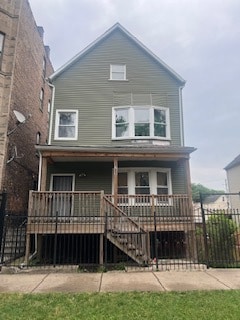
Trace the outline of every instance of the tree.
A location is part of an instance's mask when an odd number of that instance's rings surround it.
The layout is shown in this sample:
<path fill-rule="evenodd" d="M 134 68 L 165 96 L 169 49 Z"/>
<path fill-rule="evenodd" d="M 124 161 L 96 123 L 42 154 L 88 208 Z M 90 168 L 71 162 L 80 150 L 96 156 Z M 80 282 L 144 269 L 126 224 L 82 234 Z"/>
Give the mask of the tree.
<path fill-rule="evenodd" d="M 192 183 L 192 196 L 193 202 L 200 202 L 200 192 L 202 195 L 202 199 L 204 200 L 208 195 L 219 194 L 217 193 L 221 194 L 226 193 L 222 190 L 218 190 L 210 189 L 206 187 L 201 184 L 198 184 Z"/>

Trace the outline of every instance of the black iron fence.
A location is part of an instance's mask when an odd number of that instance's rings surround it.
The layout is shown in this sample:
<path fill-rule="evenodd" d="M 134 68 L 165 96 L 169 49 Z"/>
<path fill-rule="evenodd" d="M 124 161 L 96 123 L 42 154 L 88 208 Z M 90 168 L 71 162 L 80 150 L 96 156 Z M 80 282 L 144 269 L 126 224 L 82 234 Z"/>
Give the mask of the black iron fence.
<path fill-rule="evenodd" d="M 0 193 L 0 252 L 1 254 L 2 247 L 3 235 L 3 231 L 5 215 L 6 199 L 7 196 L 6 193 Z"/>
<path fill-rule="evenodd" d="M 28 235 L 25 255 L 20 262 L 32 267 L 41 266 L 59 266 L 63 265 L 76 266 L 82 270 L 95 270 L 99 268 L 110 269 L 117 269 L 122 268 L 126 269 L 161 270 L 185 268 L 201 268 L 205 266 L 198 263 L 195 241 L 195 224 L 193 220 L 183 216 L 181 218 L 164 215 L 160 216 L 155 213 L 153 217 L 146 216 L 138 217 L 129 217 L 116 219 L 116 215 L 105 213 L 104 219 L 97 217 L 82 216 L 62 217 L 57 215 L 48 222 L 45 217 L 39 217 L 38 222 L 28 224 L 27 233 L 31 231 Z M 132 220 L 129 224 L 129 218 Z"/>
<path fill-rule="evenodd" d="M 194 210 L 197 217 L 199 211 L 201 212 L 201 216 L 199 216 L 196 225 L 196 240 L 198 256 L 198 261 L 203 263 L 208 267 L 220 267 L 225 268 L 240 267 L 240 209 L 240 193 L 229 193 L 227 194 L 200 195 L 200 206 L 198 210 Z M 209 197 L 216 200 L 209 204 Z M 234 205 L 239 208 L 236 209 L 232 208 L 233 204 Z"/>
<path fill-rule="evenodd" d="M 110 198 L 102 195 L 97 199 L 100 206 L 96 215 L 89 210 L 89 202 L 84 198 L 84 204 L 87 209 L 87 214 L 80 216 L 73 212 L 70 217 L 56 211 L 55 214 L 41 215 L 41 209 L 31 215 L 15 215 L 5 214 L 1 255 L 1 263 L 5 265 L 10 266 L 34 268 L 68 266 L 76 268 L 80 271 L 90 271 L 114 269 L 137 270 L 159 270 L 184 269 L 195 269 L 213 267 L 240 267 L 240 212 L 236 209 L 232 209 L 229 204 L 227 208 L 217 208 L 205 205 L 203 200 L 192 210 L 186 203 L 181 209 L 181 215 L 177 214 L 179 205 L 173 211 L 173 201 L 157 206 L 158 210 L 150 213 L 144 209 L 144 202 L 141 207 L 141 215 L 137 215 L 136 211 L 129 210 L 128 214 L 125 213 L 126 202 L 120 206 L 114 205 Z M 61 201 L 55 208 L 63 208 Z"/>
<path fill-rule="evenodd" d="M 2 242 L 0 259 L 1 265 L 19 265 L 22 260 L 25 254 L 26 244 L 26 235 L 27 215 L 22 213 L 16 214 L 6 213 L 4 217 L 3 229 Z"/>

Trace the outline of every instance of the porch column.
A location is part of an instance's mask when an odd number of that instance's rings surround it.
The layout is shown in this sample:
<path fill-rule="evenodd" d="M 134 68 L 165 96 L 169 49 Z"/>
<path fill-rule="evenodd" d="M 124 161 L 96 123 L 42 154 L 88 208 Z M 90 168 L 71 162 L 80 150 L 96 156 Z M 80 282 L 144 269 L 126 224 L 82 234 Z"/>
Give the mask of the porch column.
<path fill-rule="evenodd" d="M 117 201 L 118 203 L 117 199 L 118 191 L 118 160 L 115 156 L 114 160 L 114 164 L 113 177 L 114 193 L 114 205 L 117 206 Z"/>
<path fill-rule="evenodd" d="M 42 161 L 41 176 L 40 191 L 46 191 L 46 187 L 47 173 L 47 159 L 48 158 L 44 157 L 43 156 Z"/>

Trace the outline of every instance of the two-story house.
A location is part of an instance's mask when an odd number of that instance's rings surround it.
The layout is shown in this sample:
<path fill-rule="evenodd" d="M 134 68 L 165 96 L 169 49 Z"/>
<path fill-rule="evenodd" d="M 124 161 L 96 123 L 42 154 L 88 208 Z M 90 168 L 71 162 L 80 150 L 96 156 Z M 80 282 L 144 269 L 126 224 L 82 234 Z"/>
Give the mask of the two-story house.
<path fill-rule="evenodd" d="M 122 26 L 117 23 L 52 75 L 49 80 L 53 95 L 50 122 L 49 140 L 47 145 L 37 145 L 40 154 L 39 177 L 39 191 L 30 193 L 26 260 L 29 261 L 31 242 L 35 241 L 35 251 L 41 260 L 49 249 L 48 258 L 50 262 L 54 251 L 51 245 L 56 249 L 55 256 L 66 250 L 73 263 L 113 261 L 118 256 L 109 252 L 122 252 L 133 261 L 140 263 L 147 263 L 157 255 L 164 258 L 179 257 L 193 257 L 193 231 L 191 203 L 191 189 L 189 163 L 189 155 L 195 148 L 184 146 L 182 98 L 182 91 L 185 81 Z M 179 248 L 179 256 L 175 248 Z M 85 250 L 90 246 L 90 252 Z M 169 250 L 163 248 L 164 244 Z"/>

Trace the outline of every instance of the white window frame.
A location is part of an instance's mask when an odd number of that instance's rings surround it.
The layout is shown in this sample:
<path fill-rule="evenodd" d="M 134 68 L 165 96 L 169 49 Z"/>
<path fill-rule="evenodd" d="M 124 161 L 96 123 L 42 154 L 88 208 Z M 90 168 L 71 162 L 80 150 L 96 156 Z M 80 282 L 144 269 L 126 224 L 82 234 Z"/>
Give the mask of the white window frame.
<path fill-rule="evenodd" d="M 141 140 L 146 139 L 165 140 L 169 140 L 171 139 L 170 134 L 170 115 L 169 108 L 161 106 L 151 106 L 147 105 L 141 106 L 134 105 L 136 106 L 123 106 L 113 107 L 112 112 L 112 140 L 124 140 L 128 139 Z M 134 112 L 135 109 L 145 109 L 148 108 L 150 113 L 150 135 L 148 136 L 135 136 L 134 131 L 135 127 L 133 126 L 135 125 Z M 118 137 L 116 135 L 116 125 L 115 121 L 116 117 L 116 110 L 120 110 L 118 109 L 123 109 L 128 110 L 129 135 L 128 136 Z M 157 136 L 154 135 L 154 111 L 155 109 L 165 111 L 166 117 L 166 135 L 165 137 Z"/>
<path fill-rule="evenodd" d="M 157 195 L 157 172 L 160 172 L 167 173 L 167 180 L 168 194 L 165 195 L 167 196 L 172 195 L 172 181 L 171 168 L 153 167 L 152 168 L 146 167 L 130 167 L 126 168 L 119 168 L 118 171 L 119 173 L 123 172 L 127 172 L 128 173 L 127 177 L 128 181 L 128 195 L 136 195 L 135 192 L 135 173 L 138 172 L 148 172 L 149 174 L 149 182 L 150 192 L 149 196 L 152 195 Z M 112 183 L 112 192 L 114 195 L 114 180 Z M 157 204 L 161 205 L 161 201 Z M 169 201 L 168 204 L 171 204 L 171 201 Z M 134 201 L 130 203 L 134 204 Z M 165 201 L 163 204 L 166 205 Z M 114 176 L 113 173 L 112 176 Z"/>
<path fill-rule="evenodd" d="M 55 123 L 55 134 L 54 139 L 57 140 L 77 140 L 78 138 L 78 110 L 74 109 L 58 109 L 56 110 Z M 74 137 L 59 137 L 58 134 L 59 123 L 60 117 L 60 113 L 65 113 L 71 112 L 76 114 L 75 132 Z"/>
<path fill-rule="evenodd" d="M 110 64 L 110 76 L 109 80 L 116 81 L 127 81 L 126 76 L 126 65 L 124 64 Z M 119 66 L 123 67 L 123 71 L 122 72 L 118 72 L 119 74 L 123 74 L 123 78 L 121 79 L 115 79 L 113 76 L 113 72 L 117 72 L 115 71 L 113 71 L 114 66 Z"/>

